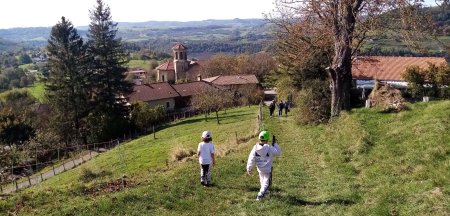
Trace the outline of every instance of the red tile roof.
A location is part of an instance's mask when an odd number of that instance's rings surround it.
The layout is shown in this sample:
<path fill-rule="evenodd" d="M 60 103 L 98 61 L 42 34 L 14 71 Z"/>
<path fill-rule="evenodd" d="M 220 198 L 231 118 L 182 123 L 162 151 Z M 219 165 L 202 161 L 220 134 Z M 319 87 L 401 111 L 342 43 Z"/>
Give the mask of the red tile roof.
<path fill-rule="evenodd" d="M 188 48 L 184 45 L 180 43 L 178 43 L 173 47 L 171 48 L 174 50 L 187 50 Z"/>
<path fill-rule="evenodd" d="M 352 73 L 353 79 L 366 80 L 372 80 L 374 79 L 381 80 L 404 81 L 402 75 L 405 71 L 407 67 L 413 66 L 417 66 L 423 69 L 428 68 L 428 63 L 439 65 L 447 62 L 446 61 L 445 58 L 437 57 L 398 57 L 376 56 L 372 56 L 368 57 L 359 57 L 353 61 L 352 69 Z"/>
<path fill-rule="evenodd" d="M 195 82 L 185 83 L 173 85 L 173 88 L 183 97 L 187 96 L 191 96 L 199 93 L 205 90 L 207 90 L 215 88 L 215 87 L 208 83 L 203 81 L 197 81 Z"/>
<path fill-rule="evenodd" d="M 134 69 L 136 70 L 131 70 L 126 73 L 132 74 L 137 73 L 146 73 L 146 71 L 142 69 Z"/>
<path fill-rule="evenodd" d="M 216 85 L 233 85 L 252 84 L 259 84 L 259 82 L 255 75 L 232 75 L 228 76 L 219 76 L 207 78 L 203 79 L 204 81 L 209 82 Z"/>
<path fill-rule="evenodd" d="M 131 102 L 132 101 L 151 101 L 170 98 L 174 98 L 180 96 L 180 95 L 169 83 L 163 82 L 159 83 L 142 85 L 135 85 L 133 88 L 133 93 L 131 93 L 129 97 Z"/>
<path fill-rule="evenodd" d="M 174 71 L 174 69 L 173 60 L 169 60 L 167 61 L 161 65 L 160 65 L 155 69 L 157 70 L 170 71 L 170 70 Z"/>

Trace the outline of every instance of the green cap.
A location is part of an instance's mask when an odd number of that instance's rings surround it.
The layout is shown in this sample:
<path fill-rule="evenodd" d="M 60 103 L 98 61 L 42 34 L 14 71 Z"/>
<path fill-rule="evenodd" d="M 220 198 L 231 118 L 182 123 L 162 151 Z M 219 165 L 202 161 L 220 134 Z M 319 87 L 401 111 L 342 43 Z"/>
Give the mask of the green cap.
<path fill-rule="evenodd" d="M 268 141 L 270 136 L 269 132 L 267 131 L 261 131 L 259 134 L 259 139 L 264 141 Z"/>

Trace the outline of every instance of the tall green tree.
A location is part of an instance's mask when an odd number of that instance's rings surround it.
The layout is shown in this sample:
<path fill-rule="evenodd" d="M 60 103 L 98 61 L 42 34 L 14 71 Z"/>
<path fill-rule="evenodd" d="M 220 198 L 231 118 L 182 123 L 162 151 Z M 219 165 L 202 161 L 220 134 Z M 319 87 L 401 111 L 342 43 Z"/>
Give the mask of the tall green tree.
<path fill-rule="evenodd" d="M 55 131 L 62 137 L 66 143 L 81 142 L 86 143 L 86 121 L 89 111 L 88 101 L 89 99 L 89 90 L 87 72 L 87 64 L 86 47 L 71 22 L 62 17 L 60 22 L 53 26 L 47 48 L 49 55 L 49 64 L 50 72 L 49 77 L 46 83 L 46 96 L 52 108 L 52 119 Z"/>
<path fill-rule="evenodd" d="M 132 92 L 132 84 L 126 80 L 125 72 L 127 71 L 126 65 L 128 58 L 120 38 L 116 38 L 117 28 L 117 23 L 113 23 L 109 6 L 105 5 L 102 0 L 97 0 L 97 5 L 90 12 L 90 17 L 91 21 L 87 35 L 88 39 L 88 54 L 91 60 L 90 71 L 92 90 L 91 98 L 92 96 L 93 114 L 91 117 L 91 124 L 99 127 L 94 130 L 97 133 L 94 139 L 98 140 L 111 138 L 121 132 L 120 129 L 126 128 L 122 124 L 126 122 L 125 117 L 129 115 L 129 110 L 123 97 Z"/>

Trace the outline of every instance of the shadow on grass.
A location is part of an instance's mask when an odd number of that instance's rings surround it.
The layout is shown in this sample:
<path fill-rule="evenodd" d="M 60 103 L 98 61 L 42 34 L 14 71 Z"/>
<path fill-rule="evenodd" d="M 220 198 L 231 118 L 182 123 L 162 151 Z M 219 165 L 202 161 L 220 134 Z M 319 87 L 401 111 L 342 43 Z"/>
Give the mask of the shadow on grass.
<path fill-rule="evenodd" d="M 309 206 L 329 205 L 345 205 L 343 206 L 352 205 L 356 203 L 352 200 L 344 199 L 332 199 L 320 201 L 309 201 L 297 198 L 297 197 L 290 195 L 286 196 L 288 197 L 282 197 L 284 196 L 279 197 L 275 196 L 273 196 L 283 200 L 286 200 L 286 202 L 292 205 Z"/>

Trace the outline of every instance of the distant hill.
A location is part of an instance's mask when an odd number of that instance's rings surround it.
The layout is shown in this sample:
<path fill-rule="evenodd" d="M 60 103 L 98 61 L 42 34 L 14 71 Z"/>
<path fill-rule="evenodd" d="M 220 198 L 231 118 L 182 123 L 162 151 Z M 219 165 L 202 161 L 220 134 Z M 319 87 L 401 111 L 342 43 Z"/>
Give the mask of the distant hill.
<path fill-rule="evenodd" d="M 4 39 L 0 37 L 0 51 L 14 51 L 20 49 L 22 46 L 22 44 L 5 39 Z"/>
<path fill-rule="evenodd" d="M 263 19 L 233 19 L 231 20 L 212 20 L 181 22 L 171 21 L 126 22 L 119 22 L 117 36 L 121 38 L 128 43 L 138 43 L 128 47 L 138 49 L 144 47 L 166 52 L 170 52 L 171 45 L 175 42 L 181 42 L 195 46 L 197 50 L 190 51 L 199 53 L 208 52 L 257 52 L 264 49 L 261 44 L 270 38 L 269 24 Z M 51 31 L 51 27 L 35 27 L 31 28 L 22 28 L 0 29 L 0 37 L 15 42 L 22 42 L 28 46 L 37 47 L 41 47 L 46 45 Z M 88 26 L 80 26 L 76 28 L 81 36 L 85 37 L 87 32 Z"/>

